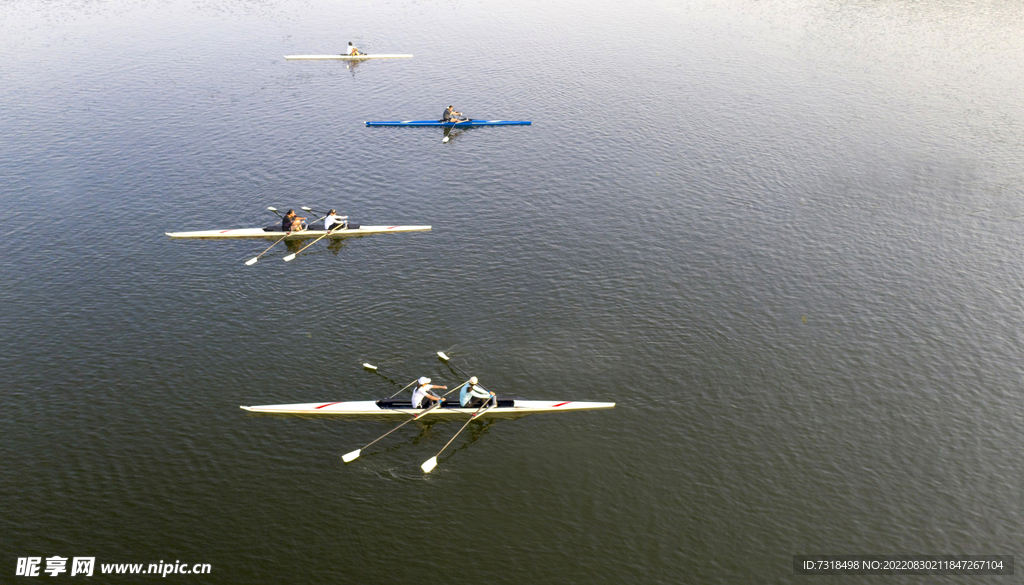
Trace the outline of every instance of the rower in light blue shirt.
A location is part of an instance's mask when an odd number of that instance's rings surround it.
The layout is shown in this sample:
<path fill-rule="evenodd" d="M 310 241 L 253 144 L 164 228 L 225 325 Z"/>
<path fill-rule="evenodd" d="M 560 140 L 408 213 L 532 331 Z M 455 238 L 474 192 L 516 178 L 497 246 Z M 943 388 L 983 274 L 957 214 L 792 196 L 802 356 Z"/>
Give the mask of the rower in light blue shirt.
<path fill-rule="evenodd" d="M 460 388 L 460 405 L 465 408 L 476 407 L 480 407 L 484 405 L 489 401 L 494 401 L 496 406 L 496 394 L 479 386 L 477 377 L 473 376 L 464 384 Z"/>

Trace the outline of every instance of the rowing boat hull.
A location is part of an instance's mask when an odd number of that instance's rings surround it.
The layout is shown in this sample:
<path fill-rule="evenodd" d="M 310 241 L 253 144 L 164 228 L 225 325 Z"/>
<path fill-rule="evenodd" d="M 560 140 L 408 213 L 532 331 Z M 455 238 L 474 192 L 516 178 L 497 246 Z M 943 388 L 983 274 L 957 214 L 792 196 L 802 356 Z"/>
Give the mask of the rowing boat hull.
<path fill-rule="evenodd" d="M 422 413 L 423 409 L 384 407 L 378 403 L 384 401 L 351 401 L 345 402 L 311 403 L 256 406 L 240 406 L 243 410 L 258 413 L 317 415 L 377 416 L 384 415 L 397 415 L 412 416 Z M 614 408 L 615 402 L 540 401 L 515 399 L 500 401 L 507 404 L 511 401 L 512 406 L 500 405 L 484 412 L 480 416 L 514 415 Z M 477 412 L 478 408 L 462 408 L 457 406 L 432 410 L 423 417 L 451 415 L 471 415 Z"/>
<path fill-rule="evenodd" d="M 347 60 L 354 61 L 374 59 L 391 59 L 412 58 L 413 54 L 372 54 L 352 56 L 351 55 L 286 55 L 285 60 Z"/>
<path fill-rule="evenodd" d="M 166 232 L 167 236 L 177 239 L 281 239 L 285 232 L 277 231 L 267 231 L 262 228 L 243 228 L 237 229 L 185 232 Z M 340 238 L 383 233 L 427 231 L 431 230 L 431 226 L 367 226 L 363 225 L 358 228 L 336 230 L 330 233 L 323 230 L 307 230 L 289 235 L 285 239 L 292 240 L 315 238 L 328 234 L 326 238 Z"/>
<path fill-rule="evenodd" d="M 526 125 L 532 125 L 531 121 L 489 120 L 473 120 L 455 123 L 432 120 L 410 120 L 408 121 L 369 121 L 365 122 L 365 126 L 389 126 L 394 127 L 405 126 L 428 127 L 456 127 L 487 126 Z"/>

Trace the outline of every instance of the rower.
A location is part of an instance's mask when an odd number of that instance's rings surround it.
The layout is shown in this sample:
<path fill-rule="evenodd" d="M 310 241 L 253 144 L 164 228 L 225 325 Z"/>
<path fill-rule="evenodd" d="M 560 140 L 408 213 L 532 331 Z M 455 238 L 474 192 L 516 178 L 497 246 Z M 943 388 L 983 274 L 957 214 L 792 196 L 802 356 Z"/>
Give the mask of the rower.
<path fill-rule="evenodd" d="M 362 53 L 355 47 L 351 41 L 348 42 L 347 55 L 350 56 L 354 56 L 365 55 Z"/>
<path fill-rule="evenodd" d="M 445 110 L 441 121 L 447 123 L 456 123 L 469 120 L 460 112 L 454 111 L 453 106 L 449 105 Z"/>
<path fill-rule="evenodd" d="M 464 384 L 460 388 L 460 405 L 465 408 L 476 407 L 480 407 L 490 401 L 494 401 L 496 406 L 496 394 L 486 390 L 478 385 L 478 381 L 477 377 L 473 376 Z"/>
<path fill-rule="evenodd" d="M 336 229 L 347 229 L 347 216 L 337 216 L 335 210 L 331 208 L 324 220 L 324 229 L 328 231 L 332 230 L 333 226 L 342 226 Z"/>
<path fill-rule="evenodd" d="M 302 221 L 306 219 L 305 217 L 297 217 L 294 210 L 290 209 L 283 218 L 282 221 L 282 231 L 288 232 L 299 231 L 303 230 Z"/>
<path fill-rule="evenodd" d="M 432 389 L 447 389 L 447 386 L 435 385 L 431 385 L 431 379 L 426 377 L 420 377 L 417 382 L 418 386 L 413 393 L 411 403 L 413 408 L 426 408 L 431 406 L 435 403 L 443 403 L 444 399 L 431 392 Z"/>

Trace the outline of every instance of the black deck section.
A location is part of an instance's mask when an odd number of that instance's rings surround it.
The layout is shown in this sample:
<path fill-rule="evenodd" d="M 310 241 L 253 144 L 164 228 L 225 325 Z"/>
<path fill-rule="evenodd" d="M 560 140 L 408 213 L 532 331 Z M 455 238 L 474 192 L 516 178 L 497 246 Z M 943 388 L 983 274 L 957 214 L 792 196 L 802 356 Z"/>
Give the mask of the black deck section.
<path fill-rule="evenodd" d="M 308 230 L 320 231 L 324 230 L 324 226 L 323 221 L 315 221 L 306 225 Z M 279 224 L 277 225 L 268 226 L 263 228 L 263 232 L 271 232 L 284 233 Z M 348 222 L 347 230 L 359 229 L 360 224 L 352 222 Z"/>
<path fill-rule="evenodd" d="M 411 398 L 393 398 L 377 400 L 376 403 L 379 407 L 389 409 L 412 409 L 411 402 Z M 497 401 L 497 407 L 514 407 L 514 399 L 499 399 Z M 440 408 L 445 409 L 455 409 L 462 408 L 457 400 L 447 402 Z"/>

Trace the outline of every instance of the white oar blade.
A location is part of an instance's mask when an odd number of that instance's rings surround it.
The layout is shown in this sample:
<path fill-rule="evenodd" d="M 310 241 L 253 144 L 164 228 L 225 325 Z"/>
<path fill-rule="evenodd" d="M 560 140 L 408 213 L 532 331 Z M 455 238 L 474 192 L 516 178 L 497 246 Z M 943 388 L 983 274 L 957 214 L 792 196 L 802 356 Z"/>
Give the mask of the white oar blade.
<path fill-rule="evenodd" d="M 258 259 L 258 257 L 255 257 L 245 262 L 245 265 L 250 266 L 256 263 Z"/>
<path fill-rule="evenodd" d="M 449 141 L 449 137 L 447 136 L 445 136 L 442 140 L 443 143 L 447 143 Z"/>
<path fill-rule="evenodd" d="M 443 352 L 438 350 L 437 354 L 439 358 L 447 362 L 450 358 Z"/>
<path fill-rule="evenodd" d="M 287 262 L 292 260 L 295 259 L 296 256 L 297 255 L 293 253 L 286 256 L 282 259 Z"/>
<path fill-rule="evenodd" d="M 347 463 L 352 461 L 359 457 L 361 453 L 361 449 L 358 449 L 349 453 L 348 453 L 343 456 L 343 462 Z"/>
<path fill-rule="evenodd" d="M 267 209 L 273 212 L 277 212 L 278 211 L 275 207 L 269 206 L 268 205 Z"/>
<path fill-rule="evenodd" d="M 425 473 L 429 473 L 435 468 L 437 464 L 437 460 L 436 456 L 431 458 L 422 464 L 421 467 Z"/>
<path fill-rule="evenodd" d="M 377 367 L 371 364 L 367 363 L 362 363 L 363 367 L 370 370 L 376 371 Z"/>

